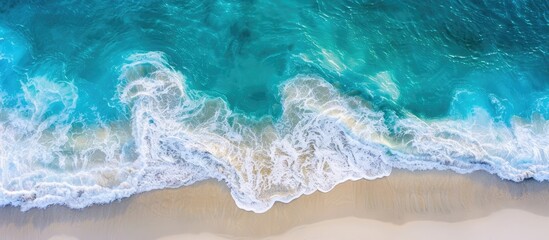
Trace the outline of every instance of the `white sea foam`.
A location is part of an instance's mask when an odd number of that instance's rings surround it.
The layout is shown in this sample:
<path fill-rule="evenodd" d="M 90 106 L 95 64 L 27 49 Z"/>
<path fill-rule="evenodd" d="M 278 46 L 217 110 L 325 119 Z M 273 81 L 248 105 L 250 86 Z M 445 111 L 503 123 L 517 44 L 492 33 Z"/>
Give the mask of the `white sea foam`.
<path fill-rule="evenodd" d="M 147 190 L 188 185 L 200 180 L 215 179 L 227 183 L 238 207 L 263 213 L 276 201 L 286 202 L 317 190 L 328 191 L 340 182 L 352 179 L 373 179 L 389 175 L 393 167 L 409 169 L 450 169 L 462 173 L 478 170 L 485 170 L 506 179 L 517 181 L 532 177 L 538 180 L 549 180 L 549 123 L 540 118 L 529 121 L 515 118 L 509 126 L 495 122 L 480 109 L 467 120 L 439 120 L 427 122 L 413 116 L 398 117 L 371 110 L 366 102 L 357 97 L 344 96 L 323 79 L 313 76 L 297 76 L 280 86 L 283 115 L 275 122 L 269 119 L 253 120 L 232 112 L 222 99 L 208 97 L 202 93 L 186 89 L 183 75 L 171 68 L 159 52 L 131 55 L 122 69 L 118 94 L 120 101 L 127 106 L 131 119 L 130 123 L 104 124 L 93 126 L 76 127 L 77 120 L 69 117 L 77 97 L 77 89 L 69 83 L 55 83 L 46 79 L 38 79 L 30 85 L 25 85 L 25 100 L 33 104 L 19 111 L 2 110 L 0 114 L 0 151 L 1 169 L 0 204 L 21 206 L 23 210 L 33 207 L 44 207 L 51 204 L 64 204 L 70 207 L 79 208 L 95 203 L 104 203 Z M 45 110 L 56 104 L 61 104 L 65 107 L 55 115 L 48 115 Z"/>

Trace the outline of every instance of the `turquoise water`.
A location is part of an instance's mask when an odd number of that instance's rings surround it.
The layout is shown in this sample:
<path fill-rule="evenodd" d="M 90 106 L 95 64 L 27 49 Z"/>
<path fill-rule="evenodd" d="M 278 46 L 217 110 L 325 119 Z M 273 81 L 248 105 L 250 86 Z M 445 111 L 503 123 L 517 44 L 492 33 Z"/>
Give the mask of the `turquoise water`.
<path fill-rule="evenodd" d="M 7 1 L 0 2 L 0 145 L 0 205 L 12 204 L 25 208 L 58 204 L 80 207 L 109 201 L 147 190 L 185 185 L 211 178 L 226 182 L 239 206 L 253 211 L 265 211 L 276 201 L 286 201 L 316 190 L 329 190 L 337 183 L 350 179 L 373 179 L 389 175 L 392 168 L 419 169 L 450 169 L 462 173 L 484 170 L 515 181 L 531 178 L 547 181 L 549 170 L 549 63 L 549 4 L 545 1 L 380 1 L 169 1 L 140 0 L 111 2 L 97 1 Z"/>

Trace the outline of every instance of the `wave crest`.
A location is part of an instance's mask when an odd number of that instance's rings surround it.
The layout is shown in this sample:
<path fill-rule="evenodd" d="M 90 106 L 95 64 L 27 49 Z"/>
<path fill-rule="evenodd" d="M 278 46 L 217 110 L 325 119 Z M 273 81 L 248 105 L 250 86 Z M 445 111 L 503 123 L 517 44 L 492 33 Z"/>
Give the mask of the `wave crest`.
<path fill-rule="evenodd" d="M 317 190 L 327 191 L 344 180 L 373 179 L 389 175 L 393 167 L 413 170 L 424 169 L 451 169 L 461 173 L 484 170 L 515 181 L 531 177 L 540 180 L 548 180 L 549 124 L 542 118 L 527 121 L 516 118 L 509 126 L 495 122 L 481 110 L 466 120 L 439 120 L 427 122 L 413 116 L 400 117 L 373 110 L 363 99 L 343 95 L 321 77 L 297 75 L 280 86 L 283 115 L 276 121 L 269 118 L 254 120 L 233 112 L 221 98 L 211 98 L 200 92 L 185 88 L 185 77 L 170 67 L 160 52 L 131 55 L 123 67 L 118 90 L 119 101 L 126 105 L 131 120 L 127 123 L 101 123 L 96 126 L 79 126 L 77 120 L 57 120 L 44 129 L 19 132 L 23 128 L 46 122 L 47 118 L 34 118 L 3 110 L 0 128 L 2 146 L 10 146 L 0 150 L 2 184 L 0 190 L 0 205 L 12 204 L 27 209 L 31 207 L 44 207 L 50 204 L 63 204 L 77 208 L 96 203 L 103 203 L 148 190 L 189 185 L 205 179 L 216 179 L 227 184 L 238 206 L 244 209 L 260 212 L 268 210 L 276 200 L 285 202 Z M 61 90 L 48 101 L 39 101 L 50 106 L 61 99 L 65 107 L 61 115 L 70 113 L 71 88 L 58 86 Z M 40 107 L 17 112 L 31 112 L 30 116 L 40 115 Z M 43 89 L 53 89 L 52 84 L 45 82 Z"/>

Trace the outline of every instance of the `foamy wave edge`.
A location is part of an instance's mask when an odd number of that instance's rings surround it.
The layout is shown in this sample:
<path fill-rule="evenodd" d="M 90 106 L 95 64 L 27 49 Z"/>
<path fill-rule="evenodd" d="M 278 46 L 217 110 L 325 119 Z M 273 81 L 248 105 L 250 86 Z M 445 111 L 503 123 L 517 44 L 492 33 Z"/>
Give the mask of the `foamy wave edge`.
<path fill-rule="evenodd" d="M 413 170 L 448 169 L 461 173 L 483 170 L 517 182 L 531 177 L 539 181 L 549 180 L 549 122 L 540 117 L 529 121 L 517 118 L 512 120 L 511 126 L 495 122 L 480 108 L 467 120 L 440 120 L 426 122 L 410 114 L 404 117 L 374 111 L 361 98 L 344 96 L 322 78 L 314 76 L 297 76 L 280 86 L 281 102 L 284 114 L 276 121 L 269 119 L 253 120 L 231 111 L 222 99 L 209 97 L 202 93 L 185 88 L 184 76 L 169 66 L 161 52 L 133 54 L 122 68 L 117 98 L 128 107 L 131 123 L 101 123 L 96 126 L 78 127 L 78 121 L 69 117 L 78 97 L 77 90 L 71 83 L 54 83 L 44 79 L 36 79 L 23 86 L 28 107 L 19 111 L 0 110 L 0 164 L 0 205 L 20 206 L 22 210 L 56 204 L 77 208 L 109 202 L 149 190 L 185 186 L 207 179 L 215 179 L 227 184 L 236 203 L 240 208 L 256 212 L 265 212 L 277 201 L 288 202 L 302 195 L 318 191 L 329 191 L 337 184 L 348 180 L 373 179 L 388 176 L 393 168 Z M 53 115 L 47 113 L 50 106 L 55 104 L 64 106 L 63 110 Z"/>

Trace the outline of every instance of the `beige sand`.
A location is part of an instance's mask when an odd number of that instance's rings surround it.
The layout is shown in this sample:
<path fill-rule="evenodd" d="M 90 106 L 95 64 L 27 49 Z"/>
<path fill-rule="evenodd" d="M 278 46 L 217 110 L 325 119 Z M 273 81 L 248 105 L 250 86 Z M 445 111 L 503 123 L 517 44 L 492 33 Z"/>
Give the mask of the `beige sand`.
<path fill-rule="evenodd" d="M 383 239 L 387 240 L 394 239 L 415 239 L 422 240 L 429 239 L 452 240 L 481 239 L 492 239 L 496 240 L 507 239 L 546 239 L 549 222 L 549 218 L 537 215 L 524 211 L 512 209 L 498 211 L 486 217 L 453 223 L 440 221 L 414 221 L 400 225 L 374 220 L 351 217 L 328 220 L 308 225 L 300 226 L 280 235 L 263 238 L 267 240 L 300 239 L 323 240 L 344 240 Z M 209 233 L 186 234 L 164 237 L 158 240 L 224 240 L 229 238 Z"/>
<path fill-rule="evenodd" d="M 449 172 L 405 172 L 399 171 L 386 178 L 370 181 L 345 182 L 328 193 L 317 193 L 302 197 L 288 204 L 277 204 L 269 211 L 263 214 L 247 212 L 237 208 L 225 187 L 215 182 L 207 182 L 179 189 L 156 191 L 137 195 L 131 198 L 103 206 L 94 206 L 81 210 L 73 210 L 58 206 L 40 210 L 36 209 L 23 213 L 12 207 L 0 208 L 0 239 L 158 239 L 164 237 L 194 239 L 198 237 L 253 238 L 264 238 L 283 239 L 287 238 L 314 239 L 315 232 L 324 237 L 339 236 L 341 240 L 352 235 L 342 235 L 344 231 L 362 228 L 362 233 L 372 232 L 372 236 L 386 236 L 381 239 L 397 239 L 408 235 L 423 239 L 430 236 L 436 239 L 442 236 L 458 236 L 463 229 L 478 230 L 480 239 L 487 239 L 489 232 L 497 232 L 496 236 L 512 237 L 521 232 L 526 236 L 542 232 L 542 226 L 549 226 L 549 184 L 530 181 L 519 183 L 507 182 L 486 173 L 477 173 L 462 175 Z M 482 232 L 486 227 L 491 229 Z"/>

